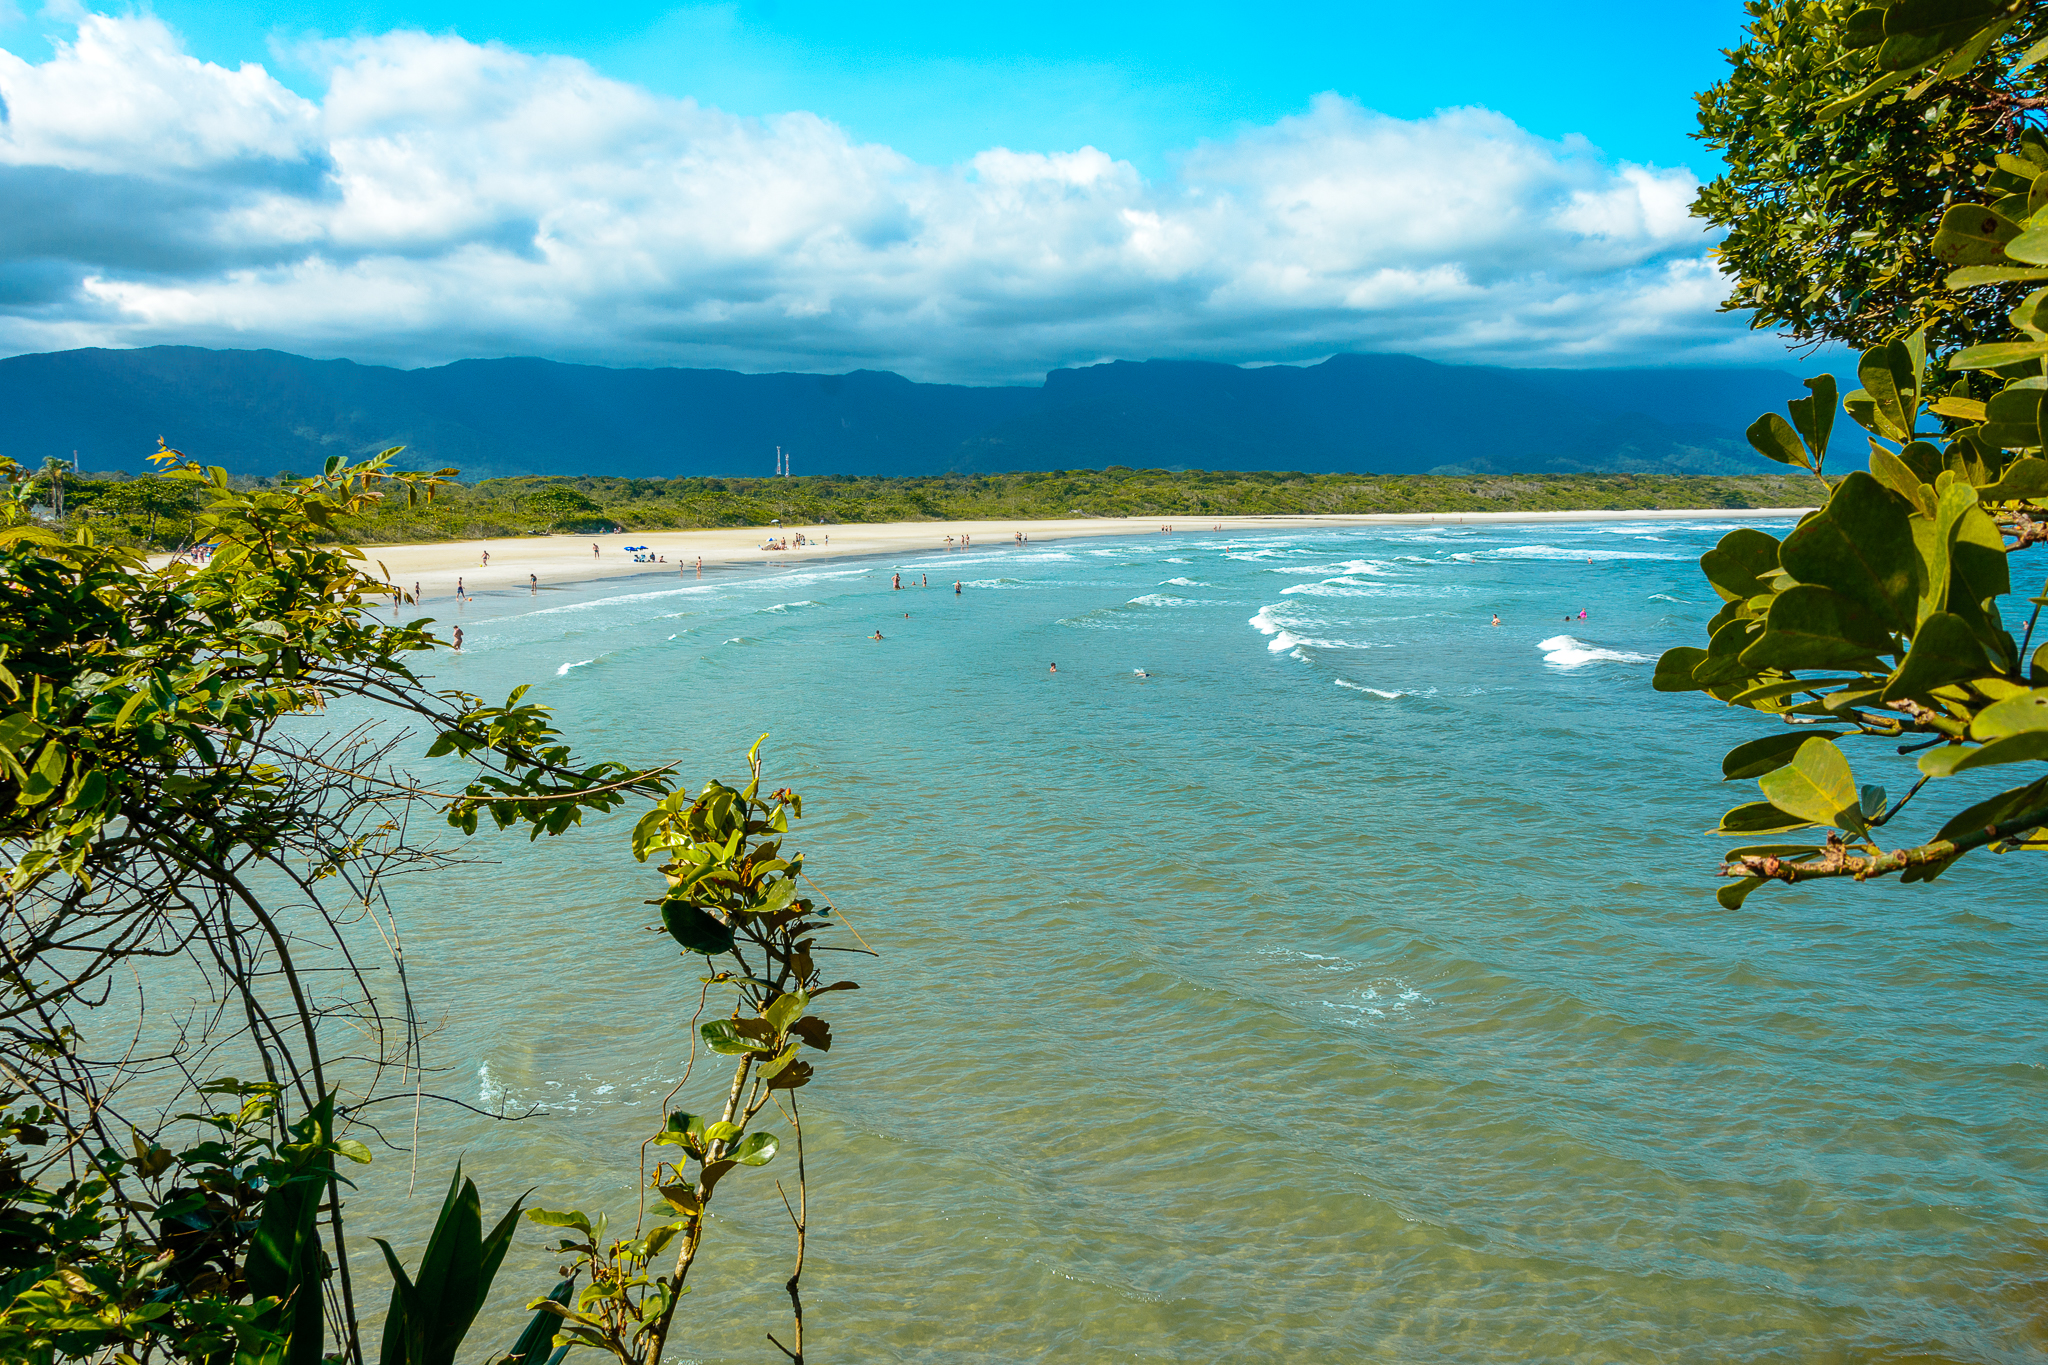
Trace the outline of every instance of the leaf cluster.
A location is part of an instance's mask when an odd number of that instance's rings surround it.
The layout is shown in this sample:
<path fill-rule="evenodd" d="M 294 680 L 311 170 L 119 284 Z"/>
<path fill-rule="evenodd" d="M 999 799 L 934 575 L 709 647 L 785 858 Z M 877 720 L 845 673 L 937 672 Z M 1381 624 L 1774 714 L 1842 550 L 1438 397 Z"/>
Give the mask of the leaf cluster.
<path fill-rule="evenodd" d="M 1692 211 L 1727 233 L 1714 252 L 1732 283 L 1723 311 L 1750 311 L 1752 328 L 1777 329 L 1802 342 L 1841 342 L 1861 349 L 1923 329 L 1938 351 L 1997 333 L 2012 299 L 1992 290 L 1962 297 L 1939 288 L 1948 267 L 1931 241 L 1936 222 L 1951 206 L 1979 199 L 1979 178 L 1999 153 L 2012 151 L 2040 118 L 2044 21 L 2031 5 L 1962 3 L 1865 5 L 1853 0 L 1750 0 L 1744 42 L 1729 52 L 1729 75 L 1699 95 L 1699 137 L 1722 155 L 1726 170 L 1700 190 Z M 1972 32 L 1961 48 L 1947 42 L 1959 24 Z"/>
<path fill-rule="evenodd" d="M 810 1011 L 819 996 L 858 988 L 852 981 L 825 982 L 816 961 L 819 933 L 835 926 L 832 909 L 802 894 L 802 854 L 783 853 L 790 820 L 801 817 L 802 798 L 788 789 L 762 796 L 758 742 L 748 756 L 752 779 L 741 789 L 713 780 L 695 798 L 673 793 L 645 814 L 632 833 L 633 852 L 643 862 L 659 857 L 666 893 L 655 902 L 663 929 L 685 953 L 720 965 L 702 984 L 735 993 L 729 1014 L 700 1023 L 697 1035 L 711 1056 L 733 1059 L 723 1110 L 713 1117 L 679 1110 L 667 1114 L 647 1145 L 675 1153 L 657 1156 L 646 1186 L 664 1211 L 650 1221 L 645 1209 L 630 1236 L 613 1238 L 607 1219 L 572 1210 L 534 1210 L 532 1221 L 565 1231 L 558 1248 L 589 1283 L 572 1299 L 536 1300 L 530 1307 L 560 1319 L 557 1341 L 601 1349 L 625 1365 L 658 1361 L 704 1235 L 706 1215 L 720 1182 L 737 1169 L 764 1167 L 781 1151 L 782 1139 L 751 1127 L 768 1104 L 783 1101 L 798 1150 L 798 1204 L 786 1206 L 797 1231 L 799 1276 L 804 1232 L 801 1128 L 794 1092 L 813 1080 L 814 1061 L 833 1047 L 830 1024 Z M 800 1358 L 802 1321 L 795 1276 L 788 1285 L 797 1316 L 797 1344 L 791 1358 Z"/>

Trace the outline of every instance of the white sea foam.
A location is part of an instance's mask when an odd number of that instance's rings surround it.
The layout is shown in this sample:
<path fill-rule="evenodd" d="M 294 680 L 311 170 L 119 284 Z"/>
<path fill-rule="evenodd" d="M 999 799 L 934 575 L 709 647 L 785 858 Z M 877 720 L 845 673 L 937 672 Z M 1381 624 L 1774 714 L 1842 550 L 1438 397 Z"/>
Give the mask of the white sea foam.
<path fill-rule="evenodd" d="M 1189 605 L 1200 605 L 1198 601 L 1171 594 L 1152 593 L 1129 599 L 1127 605 L 1140 606 L 1173 607 Z"/>
<path fill-rule="evenodd" d="M 717 591 L 720 585 L 710 584 L 693 584 L 688 586 L 657 591 L 622 595 L 537 609 L 519 614 L 528 618 L 545 615 L 580 612 L 609 606 Z"/>
<path fill-rule="evenodd" d="M 1181 564 L 1187 564 L 1193 561 L 1183 558 L 1174 558 L 1170 557 L 1163 560 L 1164 563 Z"/>
<path fill-rule="evenodd" d="M 1296 628 L 1307 629 L 1317 624 L 1296 619 L 1283 619 L 1275 615 L 1275 605 L 1264 606 L 1247 622 L 1270 638 L 1268 648 L 1273 653 L 1295 652 L 1293 657 L 1306 658 L 1298 652 L 1302 646 L 1326 649 L 1367 649 L 1376 647 L 1368 643 L 1307 636 L 1297 633 Z"/>
<path fill-rule="evenodd" d="M 1398 690 L 1389 691 L 1351 682 L 1345 679 L 1339 678 L 1334 680 L 1335 684 L 1340 687 L 1363 692 L 1388 700 L 1396 699 L 1409 694 Z"/>
<path fill-rule="evenodd" d="M 564 676 L 572 670 L 593 664 L 606 655 L 599 655 L 594 658 L 571 662 L 566 662 L 560 665 L 556 672 L 556 676 Z"/>
<path fill-rule="evenodd" d="M 801 608 L 819 606 L 818 602 L 805 600 L 785 603 L 780 603 L 760 609 L 763 613 L 780 613 Z"/>
<path fill-rule="evenodd" d="M 1160 586 L 1206 587 L 1211 585 L 1184 577 L 1176 577 L 1165 581 Z"/>
<path fill-rule="evenodd" d="M 1544 663 L 1563 670 L 1595 662 L 1646 663 L 1654 662 L 1653 656 L 1633 652 L 1612 650 L 1589 644 L 1569 635 L 1560 634 L 1539 642 L 1537 648 L 1544 651 Z"/>
<path fill-rule="evenodd" d="M 1349 1021 L 1361 1027 L 1366 1021 L 1400 1017 L 1436 1003 L 1418 990 L 1401 981 L 1384 982 L 1385 990 L 1378 986 L 1369 986 L 1352 1001 L 1326 1001 L 1319 1002 L 1325 1007 L 1354 1017 Z"/>
<path fill-rule="evenodd" d="M 1320 582 L 1296 584 L 1280 589 L 1283 595 L 1338 598 L 1365 598 L 1412 595 L 1416 589 L 1408 586 L 1359 583 L 1355 580 L 1334 579 Z"/>
<path fill-rule="evenodd" d="M 1505 559 L 1512 560 L 1564 561 L 1590 559 L 1596 561 L 1677 561 L 1680 555 L 1591 547 L 1569 548 L 1546 545 L 1530 545 L 1498 548 L 1455 553 L 1452 558 L 1464 562 Z"/>

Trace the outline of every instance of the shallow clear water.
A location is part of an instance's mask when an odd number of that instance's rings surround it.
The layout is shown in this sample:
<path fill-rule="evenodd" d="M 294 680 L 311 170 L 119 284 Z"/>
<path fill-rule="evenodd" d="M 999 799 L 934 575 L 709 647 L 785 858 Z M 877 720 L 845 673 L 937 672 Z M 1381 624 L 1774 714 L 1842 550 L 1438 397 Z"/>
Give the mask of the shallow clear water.
<path fill-rule="evenodd" d="M 806 1277 L 812 1360 L 2022 1361 L 2042 1353 L 2045 898 L 2020 860 L 1981 859 L 1928 888 L 1766 889 L 1736 913 L 1714 903 L 1712 823 L 1755 787 L 1713 781 L 1722 751 L 1771 722 L 1648 689 L 1649 661 L 1712 614 L 1695 560 L 1727 527 L 1650 523 L 1147 537 L 852 561 L 704 581 L 651 577 L 479 600 L 460 610 L 469 646 L 441 680 L 492 696 L 528 680 L 590 749 L 729 777 L 763 730 L 772 780 L 804 791 L 809 866 L 883 958 L 850 960 L 867 988 L 825 1008 L 839 1042 L 806 1092 L 814 1231 Z M 428 1106 L 420 1191 L 399 1210 L 407 1157 L 379 1157 L 356 1226 L 419 1226 L 458 1152 L 494 1207 L 534 1183 L 537 1203 L 631 1212 L 639 1145 L 680 1067 L 699 974 L 645 926 L 658 878 L 623 855 L 624 819 L 550 842 L 480 839 L 497 862 L 400 901 L 442 1091 L 535 1118 L 507 1124 Z M 768 1361 L 784 1308 L 778 1165 L 730 1182 L 684 1315 L 683 1359 Z M 486 1348 L 552 1277 L 532 1232 L 504 1273 Z"/>

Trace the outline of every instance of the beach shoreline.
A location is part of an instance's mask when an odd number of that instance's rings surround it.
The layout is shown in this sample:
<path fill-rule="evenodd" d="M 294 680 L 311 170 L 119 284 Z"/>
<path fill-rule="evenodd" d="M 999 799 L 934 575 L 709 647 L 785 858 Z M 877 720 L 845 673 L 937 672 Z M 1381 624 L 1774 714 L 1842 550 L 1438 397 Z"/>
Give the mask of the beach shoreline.
<path fill-rule="evenodd" d="M 740 566 L 781 567 L 839 559 L 1015 548 L 1018 533 L 1035 543 L 1090 537 L 1152 535 L 1170 526 L 1176 534 L 1216 534 L 1379 526 L 1473 525 L 1702 520 L 1772 521 L 1796 518 L 1812 508 L 1742 508 L 1473 513 L 1396 513 L 1168 518 L 1085 518 L 1003 521 L 938 521 L 778 527 L 734 527 L 359 546 L 370 571 L 424 600 L 453 595 L 539 586 L 553 587 L 605 578 L 666 574 L 694 580 L 700 560 L 705 571 Z M 646 546 L 642 553 L 666 558 L 636 562 L 630 546 Z M 763 549 L 771 536 L 789 543 L 787 550 Z M 790 538 L 799 534 L 807 540 L 801 548 Z"/>

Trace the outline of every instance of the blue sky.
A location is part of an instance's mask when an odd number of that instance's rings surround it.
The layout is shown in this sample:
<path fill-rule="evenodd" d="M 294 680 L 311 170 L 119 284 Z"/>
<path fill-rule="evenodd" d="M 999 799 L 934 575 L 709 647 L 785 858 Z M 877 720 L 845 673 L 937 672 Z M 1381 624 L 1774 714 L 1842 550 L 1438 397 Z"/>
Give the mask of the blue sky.
<path fill-rule="evenodd" d="M 692 96 L 735 113 L 761 115 L 806 108 L 926 162 L 958 162 L 990 146 L 1054 152 L 1089 144 L 1157 173 L 1175 151 L 1301 110 L 1315 94 L 1334 90 L 1384 114 L 1413 119 L 1454 104 L 1490 106 L 1546 139 L 1579 133 L 1616 159 L 1710 171 L 1704 151 L 1691 138 L 1694 91 L 1718 78 L 1721 50 L 1739 39 L 1741 0 L 1689 0 L 1663 5 L 1601 1 L 1560 6 L 1478 0 L 1456 6 L 1302 2 L 1284 5 L 1194 4 L 871 5 L 792 0 L 688 6 L 649 4 L 302 2 L 288 8 L 167 0 L 149 7 L 183 34 L 195 55 L 226 64 L 283 57 L 275 72 L 302 94 L 315 95 L 321 82 L 288 54 L 306 36 L 342 38 L 410 28 L 582 58 L 609 74 L 673 96 Z M 49 19 L 22 11 L 0 34 L 17 53 L 48 52 Z M 1455 13 L 1452 33 L 1436 25 Z"/>
<path fill-rule="evenodd" d="M 1712 309 L 1720 293 L 1701 230 L 1682 210 L 1713 165 L 1690 137 L 1693 91 L 1714 79 L 1742 20 L 1739 4 L 1202 5 L 866 6 L 787 0 L 717 6 L 315 3 L 279 10 L 168 0 L 149 8 L 8 10 L 0 3 L 0 208 L 0 352 L 184 340 L 418 364 L 477 354 L 794 369 L 889 367 L 921 377 L 1016 381 L 1057 365 L 1153 354 L 1286 362 L 1360 348 L 1532 365 L 1780 361 L 1782 348 Z"/>

